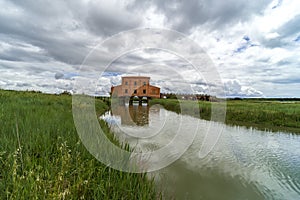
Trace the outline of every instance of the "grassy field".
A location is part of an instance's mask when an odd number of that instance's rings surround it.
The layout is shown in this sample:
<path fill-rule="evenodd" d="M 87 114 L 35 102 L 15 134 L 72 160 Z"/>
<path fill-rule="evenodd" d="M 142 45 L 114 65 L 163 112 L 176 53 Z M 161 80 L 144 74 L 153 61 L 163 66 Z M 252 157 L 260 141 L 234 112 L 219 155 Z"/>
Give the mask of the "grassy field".
<path fill-rule="evenodd" d="M 147 179 L 146 174 L 135 174 L 116 171 L 100 163 L 88 152 L 80 141 L 73 122 L 72 113 L 72 98 L 68 95 L 50 95 L 32 92 L 0 91 L 0 181 L 0 199 L 130 199 L 156 199 L 157 195 L 154 189 L 154 182 Z M 248 100 L 227 101 L 226 124 L 241 125 L 255 127 L 262 130 L 267 129 L 275 131 L 282 130 L 296 133 L 300 133 L 300 103 L 284 103 L 272 101 Z M 196 103 L 183 100 L 181 105 L 177 100 L 156 99 L 151 101 L 151 104 L 161 103 L 165 108 L 179 113 L 196 115 L 199 110 L 201 118 L 209 120 L 211 116 L 211 102 L 202 102 Z M 109 109 L 108 103 L 96 98 L 96 109 L 99 114 Z M 104 121 L 99 122 L 109 138 L 117 144 Z"/>
<path fill-rule="evenodd" d="M 71 96 L 65 95 L 52 95 L 30 92 L 26 92 L 4 91 L 0 90 L 0 177 L 0 199 L 156 199 L 156 194 L 154 188 L 153 181 L 148 180 L 145 174 L 134 174 L 117 171 L 103 165 L 99 162 L 88 152 L 80 141 L 75 128 L 72 116 L 72 100 Z M 108 108 L 106 103 L 98 99 L 96 102 L 96 108 L 98 113 L 104 113 Z M 105 132 L 112 138 L 107 127 Z M 100 122 L 102 127 L 106 127 L 104 122 Z"/>
<path fill-rule="evenodd" d="M 248 127 L 253 127 L 261 130 L 280 131 L 285 131 L 300 134 L 300 102 L 287 102 L 271 101 L 255 100 L 248 99 L 244 100 L 227 100 L 226 118 L 225 123 L 231 125 L 240 125 Z M 197 106 L 196 102 L 186 101 L 179 101 L 175 99 L 155 99 L 151 101 L 151 104 L 160 104 L 169 110 L 179 113 L 187 114 L 196 116 L 206 120 L 210 120 L 211 116 L 211 104 L 219 104 L 216 102 L 199 101 Z"/>

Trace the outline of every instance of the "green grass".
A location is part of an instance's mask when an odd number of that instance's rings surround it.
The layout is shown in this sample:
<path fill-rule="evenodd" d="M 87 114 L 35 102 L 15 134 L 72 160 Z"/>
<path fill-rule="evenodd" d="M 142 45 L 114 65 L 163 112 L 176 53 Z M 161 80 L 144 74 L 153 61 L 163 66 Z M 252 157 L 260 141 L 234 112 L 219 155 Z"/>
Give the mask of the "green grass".
<path fill-rule="evenodd" d="M 285 131 L 300 134 L 300 102 L 292 102 L 288 103 L 275 101 L 271 101 L 255 100 L 248 99 L 246 100 L 228 100 L 227 102 L 225 123 L 231 125 L 239 125 L 243 126 L 256 128 L 260 130 L 279 131 Z M 211 120 L 211 106 L 214 104 L 218 104 L 218 102 L 214 102 L 198 101 L 198 104 L 194 102 L 190 101 L 182 101 L 171 99 L 153 99 L 150 104 L 160 104 L 169 110 L 179 113 L 192 115 L 207 120 Z"/>
<path fill-rule="evenodd" d="M 75 128 L 72 116 L 72 97 L 67 95 L 52 95 L 30 92 L 0 91 L 0 178 L 0 199 L 154 199 L 157 197 L 154 189 L 154 182 L 148 179 L 145 174 L 137 174 L 122 172 L 107 167 L 99 162 L 85 149 L 78 136 Z M 109 108 L 107 104 L 100 99 L 96 99 L 96 108 L 98 113 L 103 113 Z M 101 125 L 109 137 L 117 144 L 105 123 L 101 121 Z"/>

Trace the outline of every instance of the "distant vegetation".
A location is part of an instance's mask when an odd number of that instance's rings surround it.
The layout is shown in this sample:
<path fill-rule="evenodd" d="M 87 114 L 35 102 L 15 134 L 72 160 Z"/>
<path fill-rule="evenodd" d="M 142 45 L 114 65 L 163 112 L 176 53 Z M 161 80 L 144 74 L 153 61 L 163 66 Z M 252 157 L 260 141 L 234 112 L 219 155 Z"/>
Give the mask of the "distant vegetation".
<path fill-rule="evenodd" d="M 235 125 L 240 125 L 248 127 L 253 127 L 261 130 L 280 131 L 284 131 L 296 133 L 300 134 L 300 102 L 286 101 L 280 101 L 260 99 L 241 99 L 237 100 L 227 100 L 226 121 L 225 119 L 226 124 Z M 218 104 L 218 102 L 199 101 L 196 104 L 195 101 L 189 101 L 173 99 L 154 99 L 149 103 L 154 104 L 160 104 L 169 110 L 179 113 L 192 115 L 207 120 L 211 120 L 211 104 Z"/>
<path fill-rule="evenodd" d="M 145 174 L 136 174 L 121 172 L 105 166 L 95 159 L 85 148 L 78 137 L 74 124 L 72 116 L 72 97 L 66 93 L 59 95 L 52 95 L 42 94 L 38 92 L 27 92 L 5 91 L 0 90 L 0 119 L 1 123 L 0 130 L 0 199 L 155 199 L 156 195 L 154 189 L 153 181 L 148 180 Z M 96 98 L 96 109 L 98 113 L 103 113 L 109 108 L 106 102 Z M 101 125 L 110 139 L 118 145 L 118 142 L 113 137 L 105 123 L 100 121 Z"/>
<path fill-rule="evenodd" d="M 103 165 L 92 156 L 85 148 L 77 135 L 72 116 L 71 94 L 67 93 L 56 95 L 43 94 L 39 92 L 21 92 L 0 90 L 0 170 L 0 199 L 78 199 L 82 198 L 89 199 L 153 199 L 157 198 L 154 188 L 154 182 L 147 179 L 146 174 L 136 174 L 120 172 Z M 261 99 L 245 100 L 241 99 L 227 101 L 227 109 L 226 124 L 251 126 L 262 130 L 266 129 L 274 131 L 279 130 L 300 133 L 300 102 L 283 102 Z M 188 114 L 210 120 L 211 114 L 211 105 L 219 102 L 195 101 L 171 99 L 154 99 L 149 103 L 154 104 L 159 103 L 169 110 L 184 114 Z M 109 107 L 109 98 L 95 98 L 97 114 L 104 113 Z M 99 122 L 109 138 L 117 145 L 120 145 L 114 138 L 105 122 Z"/>
<path fill-rule="evenodd" d="M 211 96 L 207 94 L 183 94 L 167 93 L 162 93 L 160 94 L 161 98 L 166 99 L 171 99 L 188 100 L 196 100 L 209 101 L 213 101 L 217 99 L 215 96 Z"/>

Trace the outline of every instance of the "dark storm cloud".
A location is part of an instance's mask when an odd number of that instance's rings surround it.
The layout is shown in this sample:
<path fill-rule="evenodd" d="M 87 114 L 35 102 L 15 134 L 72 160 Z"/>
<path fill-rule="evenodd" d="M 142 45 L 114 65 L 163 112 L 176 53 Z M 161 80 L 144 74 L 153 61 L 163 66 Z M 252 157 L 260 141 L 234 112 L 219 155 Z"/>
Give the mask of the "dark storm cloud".
<path fill-rule="evenodd" d="M 115 61 L 112 64 L 112 66 L 124 66 L 137 65 L 141 65 L 146 64 L 152 61 L 148 60 L 150 59 L 146 59 L 139 55 L 130 54 L 128 55 L 124 55 L 120 57 Z"/>
<path fill-rule="evenodd" d="M 112 6 L 104 7 L 99 3 L 94 2 L 92 1 L 88 7 L 87 13 L 87 17 L 85 20 L 87 26 L 90 30 L 96 34 L 108 36 L 119 32 L 122 31 L 138 27 L 141 23 L 141 22 L 137 16 L 133 15 L 125 10 L 122 10 Z"/>
<path fill-rule="evenodd" d="M 12 61 L 21 62 L 19 61 L 34 62 L 46 62 L 50 61 L 50 58 L 45 55 L 44 52 L 40 51 L 41 52 L 35 51 L 33 51 L 29 48 L 25 48 L 21 45 L 17 44 L 12 44 L 12 46 L 8 49 L 3 49 L 0 55 L 0 60 Z"/>
<path fill-rule="evenodd" d="M 282 85 L 291 84 L 300 84 L 300 78 L 296 77 L 292 78 L 294 77 L 288 77 L 286 78 L 279 78 L 270 80 L 266 80 L 266 82 L 269 82 L 277 84 L 284 84 Z"/>
<path fill-rule="evenodd" d="M 19 13 L 15 13 L 15 15 L 7 15 L 0 13 L 1 17 L 0 26 L 0 32 L 4 35 L 9 35 L 11 40 L 20 40 L 45 50 L 45 55 L 46 55 L 60 61 L 64 62 L 73 63 L 77 63 L 82 61 L 83 57 L 82 53 L 87 52 L 85 48 L 85 44 L 83 41 L 79 41 L 72 37 L 68 37 L 67 33 L 55 24 L 51 18 L 44 15 L 36 15 L 39 13 L 32 13 L 27 9 L 20 7 L 16 5 L 15 8 L 20 10 Z M 53 18 L 59 19 L 62 16 L 58 16 L 52 15 Z M 42 8 L 46 6 L 44 5 L 39 9 L 43 10 L 47 10 L 47 8 Z M 36 6 L 35 3 L 31 4 Z"/>
<path fill-rule="evenodd" d="M 216 29 L 226 26 L 233 23 L 241 22 L 245 21 L 249 19 L 255 14 L 260 14 L 271 1 L 271 0 L 262 1 L 260 0 L 255 0 L 251 1 L 245 0 L 226 0 L 222 1 L 218 0 L 189 0 L 191 1 L 169 0 L 162 1 L 160 0 L 144 1 L 140 1 L 136 0 L 132 5 L 131 8 L 146 9 L 150 6 L 154 5 L 158 11 L 165 15 L 168 23 L 172 24 L 172 27 L 178 31 L 187 32 L 194 27 L 207 23 L 211 23 L 211 28 Z"/>
<path fill-rule="evenodd" d="M 265 35 L 254 37 L 249 33 L 238 30 L 237 26 L 241 24 L 247 26 L 252 24 L 252 16 L 265 17 L 265 9 L 272 0 L 223 0 L 200 0 L 178 1 L 164 0 L 140 1 L 136 0 L 122 1 L 100 1 L 94 0 L 84 1 L 62 0 L 0 0 L 0 64 L 0 85 L 5 85 L 12 89 L 25 88 L 33 88 L 38 90 L 53 91 L 71 89 L 71 82 L 77 79 L 84 78 L 88 81 L 91 76 L 98 76 L 95 72 L 99 66 L 110 61 L 106 51 L 110 52 L 129 43 L 124 37 L 121 41 L 111 41 L 105 48 L 101 49 L 86 63 L 82 63 L 86 57 L 96 45 L 118 32 L 140 27 L 148 27 L 147 20 L 154 20 L 149 25 L 163 24 L 166 28 L 170 28 L 187 33 L 194 32 L 189 37 L 195 37 L 203 31 L 208 33 L 207 44 L 211 33 L 220 39 L 224 47 L 224 51 L 228 51 L 228 47 L 238 37 L 243 39 L 242 43 L 232 47 L 230 51 L 236 50 L 237 54 L 232 56 L 236 60 L 231 64 L 229 59 L 225 61 L 224 75 L 231 74 L 230 69 L 236 70 L 238 75 L 239 71 L 248 72 L 245 78 L 256 75 L 262 77 L 280 75 L 287 71 L 287 66 L 296 67 L 297 58 L 290 60 L 292 55 L 273 61 L 277 54 L 270 53 L 265 56 L 257 56 L 247 63 L 243 65 L 243 56 L 252 51 L 252 42 L 256 42 L 257 38 L 266 38 L 257 49 L 280 47 L 287 49 L 289 41 L 298 46 L 300 15 L 271 31 L 279 34 L 271 39 Z M 103 85 L 108 88 L 104 91 L 109 91 L 111 83 L 116 84 L 120 79 L 121 74 L 151 74 L 151 79 L 167 90 L 179 90 L 182 85 L 172 85 L 172 81 L 177 80 L 182 76 L 176 72 L 181 72 L 187 77 L 189 83 L 194 84 L 198 91 L 204 91 L 203 85 L 212 86 L 203 79 L 188 71 L 191 67 L 185 60 L 149 50 L 137 54 L 133 53 L 122 56 L 114 61 L 108 71 L 115 75 L 103 79 Z M 240 82 L 234 82 L 229 86 L 235 89 L 230 92 L 241 95 L 246 94 L 255 95 L 260 93 L 241 86 Z M 289 82 L 287 74 L 282 80 L 274 80 L 274 84 L 280 83 L 282 85 Z M 287 3 L 283 1 L 274 6 L 274 10 L 279 10 Z M 84 66 L 80 75 L 76 74 L 80 66 Z M 291 81 L 298 81 L 292 78 L 296 72 L 292 72 Z M 210 69 L 203 67 L 203 72 Z M 294 46 L 295 53 L 299 50 Z M 161 23 L 165 18 L 165 24 Z M 282 66 L 279 70 L 276 66 Z M 127 2 L 132 2 L 129 6 Z M 271 61 L 274 66 L 270 66 Z"/>
<path fill-rule="evenodd" d="M 31 84 L 27 83 L 17 83 L 16 86 L 19 87 L 24 87 L 33 86 Z"/>
<path fill-rule="evenodd" d="M 9 40 L 20 40 L 45 50 L 44 54 L 59 61 L 70 64 L 81 64 L 84 58 L 89 52 L 93 44 L 91 39 L 98 37 L 105 37 L 123 30 L 133 28 L 138 26 L 140 22 L 134 15 L 124 10 L 115 11 L 113 5 L 108 5 L 104 2 L 91 1 L 85 4 L 71 1 L 60 1 L 56 0 L 36 1 L 31 0 L 17 1 L 5 1 L 9 8 L 7 12 L 0 12 L 0 40 L 8 39 L 7 35 L 9 35 Z M 2 58 L 8 60 L 22 60 L 22 58 L 14 56 L 13 52 L 7 52 Z M 29 59 L 30 55 L 24 55 Z M 40 58 L 32 57 L 36 60 Z"/>
<path fill-rule="evenodd" d="M 59 72 L 57 72 L 54 77 L 56 78 L 54 79 L 60 79 L 64 77 L 64 74 Z"/>

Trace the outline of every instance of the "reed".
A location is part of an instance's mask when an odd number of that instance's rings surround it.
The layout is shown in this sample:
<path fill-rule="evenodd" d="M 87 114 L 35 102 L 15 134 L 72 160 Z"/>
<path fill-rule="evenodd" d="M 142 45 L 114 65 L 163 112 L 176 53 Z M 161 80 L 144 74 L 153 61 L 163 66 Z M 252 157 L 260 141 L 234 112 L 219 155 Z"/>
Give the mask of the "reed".
<path fill-rule="evenodd" d="M 260 130 L 279 131 L 284 131 L 293 133 L 300 134 L 300 101 L 292 102 L 287 102 L 258 100 L 245 99 L 243 100 L 228 100 L 226 103 L 226 116 L 225 123 L 231 125 L 239 125 L 248 127 L 252 127 Z M 154 99 L 151 101 L 151 105 L 156 104 L 160 104 L 167 109 L 178 113 L 191 115 L 202 119 L 209 120 L 211 119 L 211 106 L 214 104 L 218 104 L 218 102 L 213 102 L 201 101 L 195 102 L 183 100 L 171 99 Z"/>
<path fill-rule="evenodd" d="M 0 90 L 0 165 L 0 199 L 155 199 L 156 195 L 153 181 L 148 179 L 145 174 L 136 174 L 117 171 L 102 164 L 98 161 L 87 151 L 77 135 L 72 116 L 72 97 L 68 95 L 51 95 L 32 92 L 27 92 L 5 91 Z M 96 99 L 96 108 L 98 113 L 103 113 L 109 108 L 107 104 L 100 99 Z M 105 131 L 113 141 L 114 140 L 112 135 L 104 122 L 100 122 L 102 127 L 106 126 Z"/>

